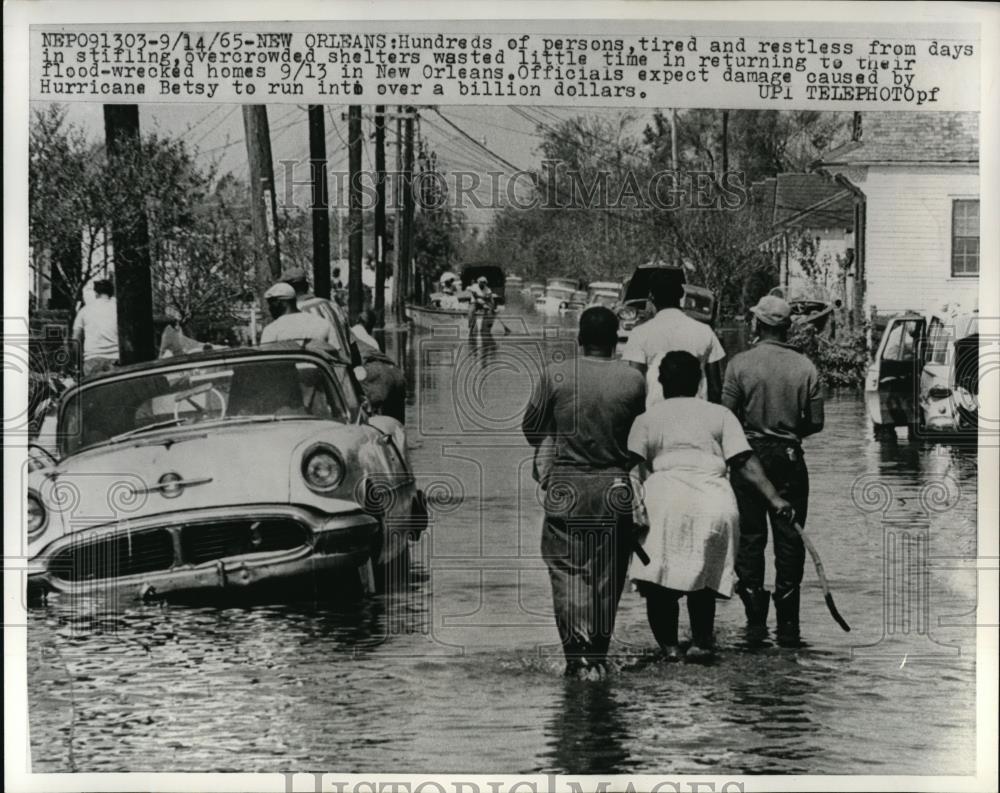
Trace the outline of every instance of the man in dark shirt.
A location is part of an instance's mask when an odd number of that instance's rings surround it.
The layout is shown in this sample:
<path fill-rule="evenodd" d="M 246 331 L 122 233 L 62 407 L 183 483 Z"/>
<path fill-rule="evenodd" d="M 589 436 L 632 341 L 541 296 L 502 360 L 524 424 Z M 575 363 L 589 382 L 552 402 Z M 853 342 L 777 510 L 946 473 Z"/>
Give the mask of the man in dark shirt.
<path fill-rule="evenodd" d="M 778 493 L 793 505 L 796 520 L 804 526 L 807 514 L 809 481 L 800 440 L 823 429 L 824 409 L 815 365 L 787 342 L 791 311 L 789 305 L 777 296 L 765 296 L 752 309 L 758 342 L 753 348 L 734 357 L 726 369 L 721 402 L 740 418 L 749 442 Z M 745 606 L 749 626 L 760 630 L 766 625 L 769 594 L 764 588 L 768 511 L 760 495 L 736 479 L 733 484 L 740 512 L 740 539 L 736 568 L 739 579 L 737 590 Z M 774 594 L 778 643 L 793 645 L 799 643 L 799 589 L 803 575 L 805 552 L 803 542 L 792 523 L 772 514 L 770 518 L 773 535 L 776 573 Z"/>
<path fill-rule="evenodd" d="M 631 493 L 628 483 L 629 455 L 626 444 L 633 420 L 645 409 L 645 380 L 637 370 L 612 357 L 617 340 L 618 319 L 605 307 L 593 307 L 582 313 L 578 340 L 581 352 L 570 372 L 547 370 L 534 390 L 523 420 L 523 433 L 534 448 L 550 441 L 554 447 L 551 467 L 544 478 L 545 510 L 541 547 L 550 575 L 556 619 L 567 663 L 566 674 L 601 678 L 606 672 L 605 662 L 633 543 Z"/>

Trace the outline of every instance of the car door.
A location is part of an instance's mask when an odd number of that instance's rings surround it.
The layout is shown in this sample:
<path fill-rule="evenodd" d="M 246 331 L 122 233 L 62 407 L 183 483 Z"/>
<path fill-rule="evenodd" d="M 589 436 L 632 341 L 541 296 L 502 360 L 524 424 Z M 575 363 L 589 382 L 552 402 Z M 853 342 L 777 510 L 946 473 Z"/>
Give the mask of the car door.
<path fill-rule="evenodd" d="M 908 315 L 892 318 L 885 329 L 873 362 L 869 368 L 866 379 L 866 402 L 871 419 L 875 425 L 904 426 L 916 423 L 918 383 L 922 362 L 926 336 L 926 323 L 923 317 Z"/>

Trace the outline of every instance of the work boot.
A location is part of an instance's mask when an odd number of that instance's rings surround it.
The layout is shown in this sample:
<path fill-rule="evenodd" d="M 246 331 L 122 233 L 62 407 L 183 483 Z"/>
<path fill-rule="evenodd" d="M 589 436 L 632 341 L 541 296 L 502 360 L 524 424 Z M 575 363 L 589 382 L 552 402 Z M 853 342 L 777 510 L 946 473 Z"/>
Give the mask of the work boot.
<path fill-rule="evenodd" d="M 759 628 L 766 627 L 769 608 L 770 592 L 760 587 L 753 587 L 749 588 L 739 587 L 737 591 L 745 607 L 748 627 Z"/>
<path fill-rule="evenodd" d="M 778 644 L 783 647 L 801 647 L 799 615 L 800 599 L 800 588 L 796 588 L 782 592 L 775 591 L 775 606 L 777 623 L 776 636 Z"/>

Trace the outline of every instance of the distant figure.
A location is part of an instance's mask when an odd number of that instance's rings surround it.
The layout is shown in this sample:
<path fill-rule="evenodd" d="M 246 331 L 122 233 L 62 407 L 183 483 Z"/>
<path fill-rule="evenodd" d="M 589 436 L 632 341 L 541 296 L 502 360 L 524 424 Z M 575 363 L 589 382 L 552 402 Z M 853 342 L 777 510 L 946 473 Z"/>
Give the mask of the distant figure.
<path fill-rule="evenodd" d="M 457 294 L 456 279 L 455 273 L 447 272 L 441 276 L 440 283 L 440 291 L 446 295 L 453 295 Z"/>
<path fill-rule="evenodd" d="M 379 344 L 372 334 L 376 321 L 376 317 L 374 311 L 370 308 L 365 308 L 361 312 L 356 323 L 351 328 L 351 332 L 355 339 L 377 350 L 381 349 Z"/>
<path fill-rule="evenodd" d="M 809 480 L 800 439 L 823 430 L 824 410 L 817 370 L 811 361 L 786 342 L 791 322 L 791 308 L 786 301 L 773 295 L 763 297 L 751 310 L 757 344 L 749 350 L 735 356 L 727 367 L 721 402 L 739 418 L 769 480 L 794 509 L 795 520 L 804 526 L 807 515 Z M 748 626 L 760 630 L 766 626 L 769 594 L 764 588 L 765 562 L 769 511 L 774 543 L 775 569 L 774 595 L 778 642 L 795 646 L 799 641 L 799 589 L 803 575 L 805 552 L 803 542 L 789 517 L 775 516 L 759 493 L 737 482 L 735 489 L 740 511 L 740 543 L 736 568 L 739 578 L 738 591 L 745 606 Z"/>
<path fill-rule="evenodd" d="M 314 314 L 300 311 L 297 305 L 295 290 L 287 283 L 279 282 L 268 289 L 264 296 L 267 301 L 269 311 L 274 320 L 264 328 L 261 334 L 260 343 L 265 344 L 278 341 L 294 340 L 319 342 L 337 348 L 341 346 L 335 330 L 329 322 Z"/>
<path fill-rule="evenodd" d="M 344 284 L 341 278 L 341 272 L 339 267 L 335 267 L 332 272 L 331 287 L 334 290 L 340 290 L 344 288 Z"/>
<path fill-rule="evenodd" d="M 709 326 L 686 315 L 681 308 L 684 292 L 684 278 L 682 271 L 664 270 L 653 274 L 650 287 L 650 296 L 657 311 L 656 316 L 634 328 L 621 356 L 647 377 L 647 408 L 664 398 L 657 379 L 659 363 L 665 353 L 676 350 L 688 351 L 698 359 L 703 369 L 704 376 L 698 395 L 712 402 L 719 402 L 721 393 L 721 362 L 725 356 L 723 348 L 715 334 Z"/>
<path fill-rule="evenodd" d="M 521 425 L 527 441 L 535 448 L 552 443 L 555 455 L 544 478 L 545 498 L 541 550 L 549 570 L 555 615 L 567 664 L 567 676 L 602 677 L 633 543 L 631 493 L 628 477 L 630 459 L 627 444 L 629 430 L 644 406 L 644 381 L 641 375 L 612 356 L 617 342 L 618 318 L 605 307 L 591 307 L 581 314 L 578 339 L 581 354 L 567 371 L 546 371 L 533 391 Z"/>
<path fill-rule="evenodd" d="M 477 318 L 481 316 L 483 332 L 488 331 L 490 317 L 495 310 L 495 296 L 490 288 L 486 277 L 480 276 L 475 283 L 470 286 L 469 291 L 471 296 L 468 322 L 470 335 L 474 334 L 476 330 Z"/>
<path fill-rule="evenodd" d="M 110 370 L 117 364 L 119 356 L 119 346 L 116 304 L 114 300 L 114 286 L 111 280 L 101 279 L 93 283 L 94 299 L 79 310 L 74 320 L 71 338 L 78 344 L 82 344 L 83 357 L 82 374 L 85 377 Z"/>
<path fill-rule="evenodd" d="M 684 350 L 665 353 L 658 367 L 658 383 L 664 398 L 636 419 L 629 434 L 628 448 L 638 462 L 637 478 L 643 481 L 644 504 L 649 530 L 642 543 L 650 563 L 633 562 L 629 574 L 646 600 L 647 615 L 651 629 L 667 660 L 678 660 L 682 657 L 678 641 L 678 600 L 686 595 L 693 642 L 684 659 L 704 662 L 713 656 L 715 604 L 716 597 L 730 598 L 734 590 L 739 518 L 736 500 L 726 473 L 747 480 L 748 485 L 773 512 L 791 516 L 791 506 L 777 495 L 752 452 L 737 418 L 728 409 L 697 398 L 702 368 L 697 358 Z"/>

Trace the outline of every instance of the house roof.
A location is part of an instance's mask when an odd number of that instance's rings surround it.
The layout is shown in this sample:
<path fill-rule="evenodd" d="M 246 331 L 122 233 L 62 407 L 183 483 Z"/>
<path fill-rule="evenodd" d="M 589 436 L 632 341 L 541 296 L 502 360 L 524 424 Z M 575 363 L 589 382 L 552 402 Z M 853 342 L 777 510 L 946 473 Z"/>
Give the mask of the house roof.
<path fill-rule="evenodd" d="M 860 140 L 849 142 L 826 153 L 813 167 L 885 163 L 979 163 L 979 114 L 974 112 L 862 112 L 861 117 L 861 131 Z"/>
<path fill-rule="evenodd" d="M 841 185 L 820 174 L 794 174 L 779 174 L 776 178 L 774 201 L 774 224 L 802 228 L 851 228 L 853 224 L 853 198 L 850 192 Z"/>
<path fill-rule="evenodd" d="M 788 173 L 751 184 L 751 197 L 757 212 L 771 230 L 779 228 L 836 228 L 849 229 L 853 227 L 853 197 L 847 189 L 825 176 L 814 173 L 810 174 Z"/>

